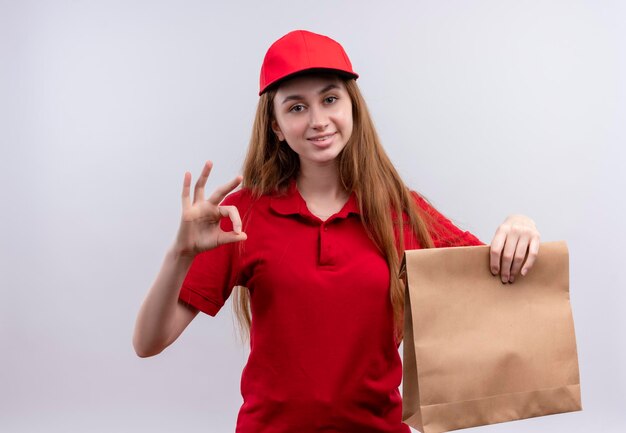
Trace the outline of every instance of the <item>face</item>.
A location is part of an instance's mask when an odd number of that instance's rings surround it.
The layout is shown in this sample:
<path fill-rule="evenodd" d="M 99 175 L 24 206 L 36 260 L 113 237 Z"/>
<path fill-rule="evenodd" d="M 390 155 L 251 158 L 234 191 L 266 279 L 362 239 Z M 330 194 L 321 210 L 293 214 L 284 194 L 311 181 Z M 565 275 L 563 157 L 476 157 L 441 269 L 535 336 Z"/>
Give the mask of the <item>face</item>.
<path fill-rule="evenodd" d="M 272 128 L 274 132 L 281 141 L 286 141 L 290 148 L 299 155 L 301 165 L 321 165 L 336 164 L 335 159 L 347 144 L 353 130 L 352 103 L 342 80 L 335 76 L 327 75 L 297 77 L 285 82 L 278 89 L 273 102 L 275 118 L 272 122 Z"/>

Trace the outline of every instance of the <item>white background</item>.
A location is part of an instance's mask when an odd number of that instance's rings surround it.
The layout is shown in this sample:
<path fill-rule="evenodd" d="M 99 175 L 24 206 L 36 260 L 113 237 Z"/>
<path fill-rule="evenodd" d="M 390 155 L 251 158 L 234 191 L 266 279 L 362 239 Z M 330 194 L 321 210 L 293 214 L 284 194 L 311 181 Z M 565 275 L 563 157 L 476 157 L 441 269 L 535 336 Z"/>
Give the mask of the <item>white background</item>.
<path fill-rule="evenodd" d="M 482 432 L 622 432 L 626 427 L 625 277 L 624 188 L 626 97 L 626 7 L 622 1 L 411 1 L 401 2 L 331 1 L 304 2 L 288 1 L 211 2 L 190 1 L 0 1 L 0 182 L 2 205 L 0 232 L 0 432 L 233 432 L 241 400 L 239 379 L 249 351 L 238 341 L 230 300 L 215 318 L 200 314 L 175 344 L 155 358 L 141 359 L 134 354 L 131 341 L 135 317 L 178 227 L 183 172 L 190 170 L 195 180 L 206 158 L 216 162 L 208 190 L 238 175 L 249 138 L 257 97 L 259 68 L 268 45 L 291 29 L 305 28 L 340 40 L 349 54 L 386 149 L 409 185 L 422 193 L 458 225 L 489 243 L 497 226 L 511 213 L 525 213 L 535 220 L 544 241 L 567 240 L 570 251 L 571 295 L 579 354 L 584 411 L 481 427 Z"/>

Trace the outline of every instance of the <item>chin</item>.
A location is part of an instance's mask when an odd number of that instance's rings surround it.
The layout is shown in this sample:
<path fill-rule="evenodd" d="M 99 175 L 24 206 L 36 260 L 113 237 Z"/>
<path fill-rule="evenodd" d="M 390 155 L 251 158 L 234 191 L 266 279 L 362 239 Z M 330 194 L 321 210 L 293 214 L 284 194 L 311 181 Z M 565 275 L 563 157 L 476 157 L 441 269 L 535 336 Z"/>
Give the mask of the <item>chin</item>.
<path fill-rule="evenodd" d="M 308 160 L 319 164 L 326 164 L 331 163 L 337 160 L 339 155 L 339 153 L 338 153 L 331 155 L 327 156 L 314 158 Z"/>

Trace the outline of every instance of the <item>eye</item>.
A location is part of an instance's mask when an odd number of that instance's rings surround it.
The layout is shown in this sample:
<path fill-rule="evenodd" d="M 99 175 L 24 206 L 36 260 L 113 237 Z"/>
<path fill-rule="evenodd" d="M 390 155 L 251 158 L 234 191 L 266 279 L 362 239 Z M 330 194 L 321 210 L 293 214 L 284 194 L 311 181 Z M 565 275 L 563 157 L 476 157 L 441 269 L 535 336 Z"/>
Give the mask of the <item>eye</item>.
<path fill-rule="evenodd" d="M 297 104 L 293 106 L 288 111 L 298 113 L 304 110 L 305 106 L 301 104 Z"/>
<path fill-rule="evenodd" d="M 324 99 L 324 101 L 325 103 L 330 104 L 334 103 L 338 98 L 334 96 L 329 96 Z"/>

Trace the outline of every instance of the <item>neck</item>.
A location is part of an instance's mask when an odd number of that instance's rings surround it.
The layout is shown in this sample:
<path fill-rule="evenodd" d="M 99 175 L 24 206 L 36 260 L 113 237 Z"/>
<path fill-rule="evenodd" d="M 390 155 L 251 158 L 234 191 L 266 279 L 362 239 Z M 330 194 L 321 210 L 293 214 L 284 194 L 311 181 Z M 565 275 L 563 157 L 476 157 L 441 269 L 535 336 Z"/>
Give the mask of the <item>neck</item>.
<path fill-rule="evenodd" d="M 305 199 L 313 199 L 319 197 L 334 199 L 343 199 L 348 193 L 340 183 L 338 170 L 336 162 L 333 161 L 328 164 L 317 166 L 312 166 L 301 164 L 300 171 L 297 178 L 297 185 L 300 193 Z"/>

